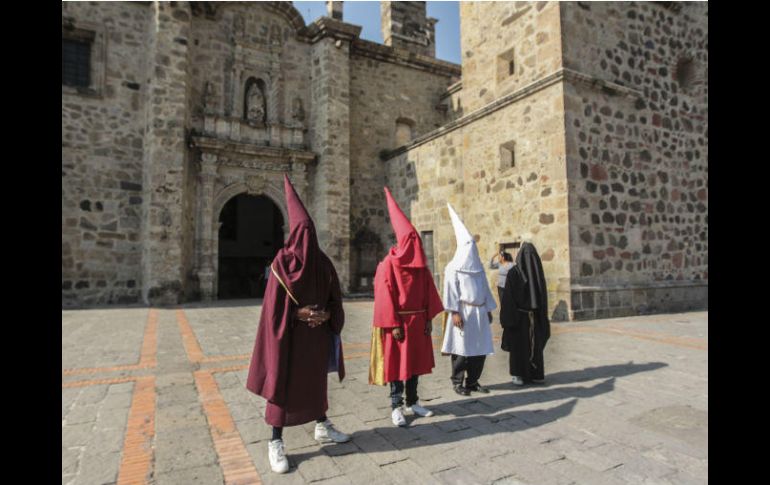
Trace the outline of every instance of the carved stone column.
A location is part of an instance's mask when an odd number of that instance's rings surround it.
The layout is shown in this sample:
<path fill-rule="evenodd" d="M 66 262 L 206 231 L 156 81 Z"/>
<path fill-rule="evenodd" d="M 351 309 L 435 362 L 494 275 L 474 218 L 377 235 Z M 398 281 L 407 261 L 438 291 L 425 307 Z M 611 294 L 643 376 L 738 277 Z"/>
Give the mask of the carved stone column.
<path fill-rule="evenodd" d="M 215 243 L 214 238 L 215 234 L 212 227 L 215 214 L 213 214 L 214 191 L 217 174 L 217 155 L 205 153 L 201 154 L 201 166 L 200 181 L 201 185 L 200 238 L 200 259 L 198 273 L 202 301 L 211 301 L 215 299 L 214 288 L 215 267 L 214 263 Z"/>

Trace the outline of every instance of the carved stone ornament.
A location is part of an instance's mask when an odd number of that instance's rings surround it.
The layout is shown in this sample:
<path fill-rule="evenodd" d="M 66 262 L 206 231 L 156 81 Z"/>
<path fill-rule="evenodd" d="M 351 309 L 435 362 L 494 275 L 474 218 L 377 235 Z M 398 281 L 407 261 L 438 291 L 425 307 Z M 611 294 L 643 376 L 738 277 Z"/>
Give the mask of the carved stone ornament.
<path fill-rule="evenodd" d="M 245 182 L 248 188 L 249 194 L 256 195 L 263 193 L 265 189 L 267 182 L 265 178 L 259 175 L 252 175 L 247 177 Z"/>

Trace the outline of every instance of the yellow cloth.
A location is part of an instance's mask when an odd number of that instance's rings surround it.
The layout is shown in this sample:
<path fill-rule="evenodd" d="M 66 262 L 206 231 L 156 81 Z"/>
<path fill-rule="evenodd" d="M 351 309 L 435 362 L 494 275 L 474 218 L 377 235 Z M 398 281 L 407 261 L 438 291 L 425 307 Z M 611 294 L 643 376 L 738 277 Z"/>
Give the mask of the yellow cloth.
<path fill-rule="evenodd" d="M 450 316 L 450 312 L 445 311 L 441 313 L 442 317 L 442 334 L 441 338 L 443 342 L 445 335 L 448 321 Z M 452 354 L 450 354 L 446 353 L 442 352 L 441 355 L 443 356 L 447 356 Z"/>
<path fill-rule="evenodd" d="M 382 333 L 383 329 L 379 327 L 373 327 L 370 352 L 369 384 L 380 385 L 385 385 L 384 378 L 384 355 Z"/>
<path fill-rule="evenodd" d="M 271 264 L 270 268 L 274 276 L 275 276 L 279 283 L 284 289 L 292 301 L 297 305 L 299 305 L 298 302 L 291 292 L 281 279 Z"/>

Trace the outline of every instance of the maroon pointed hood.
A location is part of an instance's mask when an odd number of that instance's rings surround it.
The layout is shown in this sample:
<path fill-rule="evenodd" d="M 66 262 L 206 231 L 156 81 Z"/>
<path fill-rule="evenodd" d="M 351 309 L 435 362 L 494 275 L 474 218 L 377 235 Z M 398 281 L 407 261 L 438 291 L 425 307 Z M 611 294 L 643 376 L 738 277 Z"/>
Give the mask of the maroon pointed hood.
<path fill-rule="evenodd" d="M 313 222 L 304 205 L 286 174 L 284 174 L 285 197 L 289 220 L 290 232 L 304 223 L 314 226 Z"/>
<path fill-rule="evenodd" d="M 283 248 L 279 250 L 273 262 L 272 267 L 300 306 L 320 303 L 320 296 L 328 294 L 328 281 L 325 263 L 329 260 L 319 247 L 314 224 L 303 203 L 296 192 L 288 177 L 284 175 L 285 194 L 286 204 L 288 214 L 289 234 Z"/>
<path fill-rule="evenodd" d="M 393 260 L 396 265 L 404 267 L 427 267 L 426 260 L 419 235 L 409 220 L 398 205 L 387 187 L 384 188 L 387 201 L 387 205 L 392 227 L 395 233 L 398 244 L 390 249 L 389 255 Z"/>

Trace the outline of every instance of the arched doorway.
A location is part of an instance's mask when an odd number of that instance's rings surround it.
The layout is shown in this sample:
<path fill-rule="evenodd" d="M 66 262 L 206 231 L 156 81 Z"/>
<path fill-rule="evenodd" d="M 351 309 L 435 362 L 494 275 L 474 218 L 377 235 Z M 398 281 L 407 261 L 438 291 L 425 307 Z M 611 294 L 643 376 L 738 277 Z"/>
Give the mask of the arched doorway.
<path fill-rule="evenodd" d="M 223 207 L 219 215 L 218 254 L 218 299 L 251 298 L 263 298 L 266 282 L 266 270 L 269 271 L 269 264 L 283 244 L 283 233 L 284 219 L 278 206 L 269 197 L 262 195 L 256 196 L 243 193 L 231 198 Z"/>

